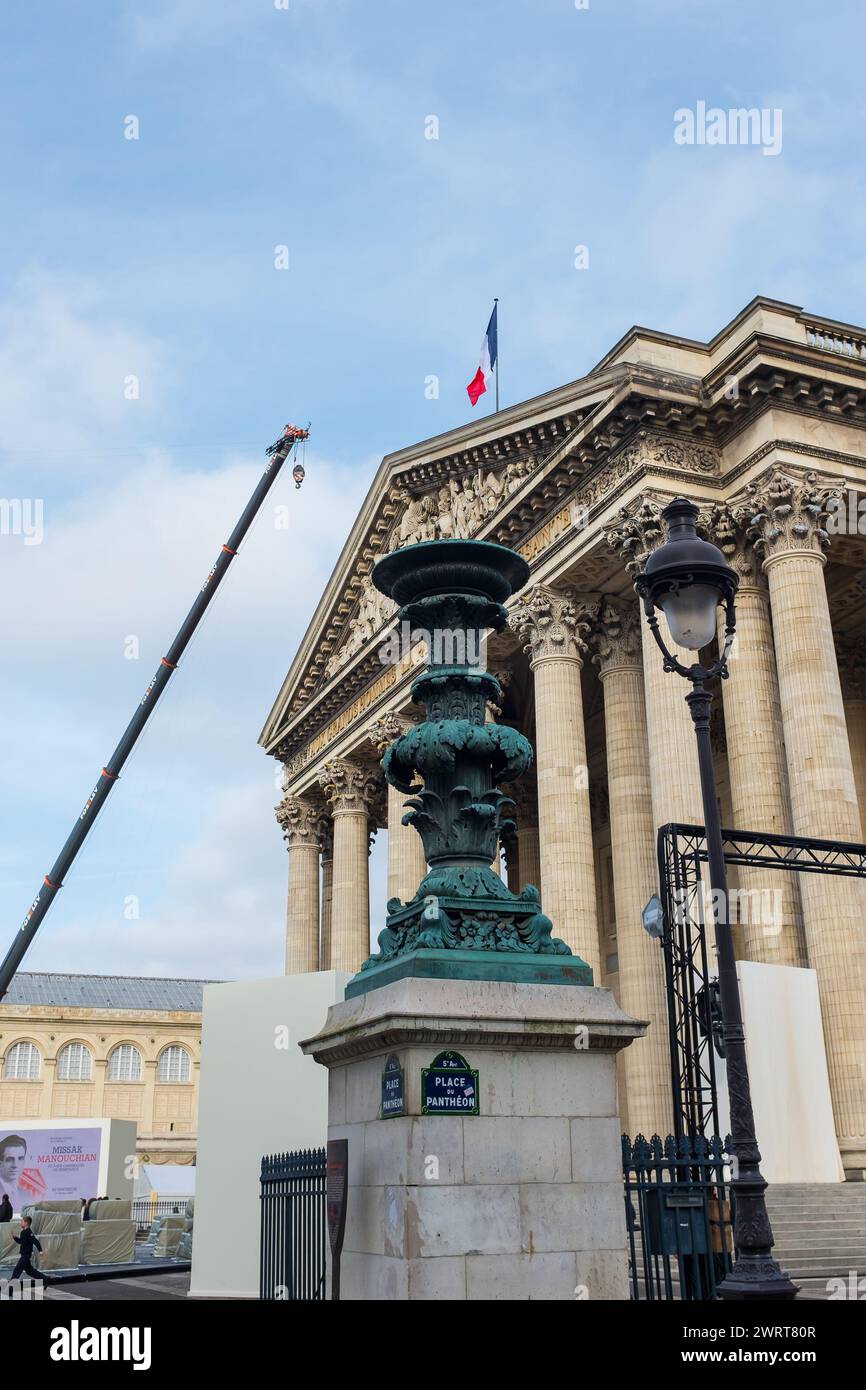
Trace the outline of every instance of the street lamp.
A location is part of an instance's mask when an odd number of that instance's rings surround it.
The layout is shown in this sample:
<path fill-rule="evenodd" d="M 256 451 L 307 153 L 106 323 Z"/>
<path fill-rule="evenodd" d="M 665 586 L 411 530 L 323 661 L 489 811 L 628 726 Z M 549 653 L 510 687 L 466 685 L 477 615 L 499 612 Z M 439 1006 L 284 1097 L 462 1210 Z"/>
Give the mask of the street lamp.
<path fill-rule="evenodd" d="M 718 548 L 697 536 L 698 507 L 684 498 L 675 499 L 661 514 L 668 527 L 668 541 L 653 552 L 635 582 L 651 631 L 663 655 L 664 670 L 686 677 L 693 686 L 686 699 L 696 731 L 708 861 L 715 921 L 724 1053 L 727 1066 L 731 1127 L 731 1151 L 736 1161 L 732 1187 L 736 1197 L 734 1225 L 735 1263 L 717 1291 L 723 1299 L 793 1299 L 799 1291 L 772 1257 L 773 1237 L 764 1197 L 767 1184 L 760 1171 L 760 1154 L 756 1139 L 728 899 L 726 873 L 710 737 L 711 694 L 706 683 L 716 677 L 728 678 L 728 661 L 736 627 L 735 598 L 739 579 Z M 660 631 L 656 608 L 664 613 L 673 642 L 696 654 L 713 641 L 719 605 L 725 606 L 725 636 L 720 657 L 709 666 L 685 666 L 668 650 Z"/>

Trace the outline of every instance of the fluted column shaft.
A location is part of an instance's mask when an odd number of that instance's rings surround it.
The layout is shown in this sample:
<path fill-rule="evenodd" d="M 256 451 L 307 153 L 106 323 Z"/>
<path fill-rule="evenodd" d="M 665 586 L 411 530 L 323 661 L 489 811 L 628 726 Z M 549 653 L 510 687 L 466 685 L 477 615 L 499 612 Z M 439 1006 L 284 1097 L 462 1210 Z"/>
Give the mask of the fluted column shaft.
<path fill-rule="evenodd" d="M 852 761 L 852 766 L 861 824 L 861 836 L 866 833 L 866 698 L 846 700 L 845 707 L 846 723 L 848 730 Z"/>
<path fill-rule="evenodd" d="M 539 830 L 537 825 L 525 825 L 518 823 L 518 876 L 521 892 L 528 883 L 540 888 L 541 878 Z"/>
<path fill-rule="evenodd" d="M 664 671 L 661 654 L 646 623 L 641 623 L 646 717 L 651 779 L 654 832 L 662 825 L 673 822 L 703 825 L 703 810 L 694 726 L 685 698 L 692 687 L 675 674 Z M 694 664 L 694 654 L 676 646 L 665 631 L 665 641 L 673 655 L 687 666 Z"/>
<path fill-rule="evenodd" d="M 357 972 L 370 951 L 369 867 L 369 814 L 378 794 L 378 784 L 371 768 L 348 760 L 335 760 L 324 767 L 319 780 L 331 807 L 333 822 L 333 852 L 330 951 L 330 969 Z"/>
<path fill-rule="evenodd" d="M 861 840 L 860 817 L 823 572 L 823 557 L 818 549 L 775 550 L 765 562 L 770 594 L 794 829 L 798 835 L 854 841 Z M 803 873 L 800 886 L 809 963 L 817 972 L 831 1090 L 839 1142 L 845 1168 L 866 1169 L 866 884 L 854 879 Z"/>
<path fill-rule="evenodd" d="M 319 967 L 319 835 L 320 807 L 299 798 L 286 797 L 275 810 L 288 846 L 289 856 L 289 872 L 285 961 L 286 975 L 316 971 Z"/>
<path fill-rule="evenodd" d="M 398 898 L 404 903 L 412 899 L 428 868 L 420 835 L 413 827 L 402 823 L 407 795 L 387 783 L 386 821 L 387 825 L 387 900 Z M 412 726 L 411 720 L 399 714 L 388 712 L 371 723 L 366 732 L 381 760 L 391 744 Z"/>
<path fill-rule="evenodd" d="M 321 890 L 320 969 L 324 971 L 331 969 L 331 937 L 333 878 L 333 829 L 329 819 L 327 833 L 323 843 L 321 858 Z"/>
<path fill-rule="evenodd" d="M 840 634 L 837 638 L 838 663 L 860 820 L 862 837 L 866 838 L 866 646 L 861 635 Z"/>
<path fill-rule="evenodd" d="M 387 833 L 388 867 L 387 871 L 388 899 L 398 898 L 405 903 L 413 898 L 418 887 L 428 870 L 421 837 L 413 827 L 402 824 L 406 794 L 389 785 L 387 796 Z"/>
<path fill-rule="evenodd" d="M 514 621 L 530 653 L 535 685 L 536 751 L 542 906 L 558 934 L 592 969 L 595 982 L 601 980 L 594 863 L 581 680 L 583 633 L 587 628 L 568 599 L 554 591 L 540 588 L 531 591 L 515 608 Z"/>
<path fill-rule="evenodd" d="M 652 895 L 658 891 L 655 840 L 638 607 L 606 604 L 595 636 L 596 660 L 603 689 L 612 860 L 619 969 L 620 1002 L 629 1015 L 651 1023 L 647 1034 L 623 1053 L 623 1062 L 629 1129 L 632 1134 L 666 1134 L 671 1127 L 672 1105 L 667 1007 L 663 952 L 643 928 L 641 912 Z"/>
<path fill-rule="evenodd" d="M 721 682 L 727 738 L 727 756 L 731 794 L 732 828 L 789 835 L 792 827 L 768 592 L 762 584 L 742 583 L 737 596 L 737 635 L 730 665 L 730 678 Z M 740 929 L 743 954 L 747 960 L 771 964 L 801 966 L 807 964 L 797 881 L 788 873 L 741 867 L 737 871 L 737 904 L 731 923 Z M 724 617 L 720 609 L 719 640 L 724 641 Z"/>
<path fill-rule="evenodd" d="M 369 884 L 369 837 L 367 812 L 363 809 L 335 808 L 333 813 L 334 841 L 330 955 L 332 969 L 357 972 L 370 950 Z"/>

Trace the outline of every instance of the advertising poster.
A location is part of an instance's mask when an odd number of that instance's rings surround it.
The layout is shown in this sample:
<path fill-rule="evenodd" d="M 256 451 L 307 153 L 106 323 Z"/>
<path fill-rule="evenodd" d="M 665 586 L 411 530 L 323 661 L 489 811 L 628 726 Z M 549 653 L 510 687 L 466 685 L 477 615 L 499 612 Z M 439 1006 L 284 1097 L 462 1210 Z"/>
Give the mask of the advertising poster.
<path fill-rule="evenodd" d="M 36 1129 L 0 1127 L 0 1201 L 4 1193 L 8 1195 L 15 1213 L 19 1213 L 23 1206 L 42 1200 L 51 1200 L 94 1197 L 99 1195 L 97 1190 L 102 1132 L 99 1128 L 68 1128 Z"/>

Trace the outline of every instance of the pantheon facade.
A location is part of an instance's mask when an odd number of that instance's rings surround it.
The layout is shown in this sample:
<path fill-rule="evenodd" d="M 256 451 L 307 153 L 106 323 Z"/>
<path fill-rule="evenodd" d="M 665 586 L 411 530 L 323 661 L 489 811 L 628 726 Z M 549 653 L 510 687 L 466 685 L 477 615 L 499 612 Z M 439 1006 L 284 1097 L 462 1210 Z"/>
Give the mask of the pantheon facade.
<path fill-rule="evenodd" d="M 261 735 L 261 746 L 284 765 L 285 796 L 276 810 L 289 854 L 286 971 L 357 970 L 384 922 L 369 922 L 368 854 L 373 835 L 387 833 L 388 898 L 411 898 L 425 869 L 419 836 L 401 823 L 405 797 L 385 784 L 380 764 L 384 748 L 420 714 L 409 688 L 425 659 L 423 642 L 386 642 L 395 625 L 393 605 L 371 585 L 371 568 L 391 548 L 440 537 L 477 537 L 513 546 L 531 565 L 531 584 L 511 602 L 509 628 L 487 640 L 486 662 L 506 692 L 494 717 L 523 730 L 537 751 L 533 774 L 516 787 L 518 833 L 503 846 L 501 869 L 514 889 L 535 883 L 556 931 L 649 1031 L 622 1054 L 621 1114 L 630 1133 L 669 1132 L 671 1110 L 663 954 L 642 926 L 641 910 L 658 890 L 657 828 L 670 822 L 703 823 L 694 735 L 681 678 L 667 673 L 640 613 L 632 578 L 664 536 L 660 510 L 681 494 L 700 505 L 702 533 L 716 542 L 739 573 L 738 632 L 729 677 L 717 693 L 713 739 L 723 824 L 732 828 L 860 842 L 866 829 L 866 331 L 758 297 L 707 343 L 635 327 L 582 379 L 384 458 Z M 743 899 L 773 892 L 774 912 L 739 922 L 735 932 L 741 958 L 816 971 L 837 1137 L 849 1177 L 866 1172 L 866 882 L 817 874 L 765 874 L 751 867 L 734 880 Z"/>

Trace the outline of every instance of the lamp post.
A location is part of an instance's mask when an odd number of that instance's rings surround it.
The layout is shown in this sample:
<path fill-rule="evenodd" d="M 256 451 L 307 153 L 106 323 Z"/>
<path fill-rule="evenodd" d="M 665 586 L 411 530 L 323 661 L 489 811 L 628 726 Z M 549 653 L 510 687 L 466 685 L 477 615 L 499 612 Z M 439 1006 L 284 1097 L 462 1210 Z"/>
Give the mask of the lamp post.
<path fill-rule="evenodd" d="M 710 736 L 711 679 L 729 677 L 727 664 L 736 631 L 735 597 L 739 579 L 718 548 L 697 536 L 698 507 L 680 497 L 666 507 L 661 515 L 668 528 L 668 541 L 653 552 L 635 583 L 651 630 L 663 656 L 664 670 L 684 676 L 693 686 L 686 699 L 696 731 L 708 861 L 716 935 L 723 1040 L 729 1088 L 732 1153 L 737 1162 L 731 1186 L 736 1197 L 734 1222 L 735 1264 L 717 1290 L 723 1299 L 793 1299 L 799 1290 L 772 1257 L 773 1237 L 764 1197 L 767 1184 L 760 1171 L 760 1157 L 755 1130 L 728 899 L 726 872 Z M 718 606 L 725 605 L 725 641 L 719 659 L 705 667 L 698 662 L 687 668 L 668 650 L 660 631 L 656 609 L 663 611 L 674 643 L 697 654 L 714 639 Z"/>

